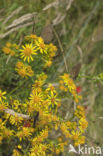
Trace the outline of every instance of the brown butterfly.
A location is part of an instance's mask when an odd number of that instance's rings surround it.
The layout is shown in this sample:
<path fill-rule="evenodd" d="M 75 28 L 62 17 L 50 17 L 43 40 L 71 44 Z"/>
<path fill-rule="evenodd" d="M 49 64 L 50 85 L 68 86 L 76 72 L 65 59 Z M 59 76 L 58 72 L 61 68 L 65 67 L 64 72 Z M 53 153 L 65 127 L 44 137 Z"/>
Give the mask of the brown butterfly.
<path fill-rule="evenodd" d="M 53 28 L 52 24 L 48 24 L 50 25 L 45 26 L 42 31 L 41 34 L 42 39 L 43 38 L 45 43 L 48 43 L 52 41 L 53 37 Z"/>
<path fill-rule="evenodd" d="M 71 71 L 71 76 L 74 78 L 72 79 L 76 79 L 80 71 L 81 67 L 81 63 L 77 63 L 79 64 L 74 65 Z"/>

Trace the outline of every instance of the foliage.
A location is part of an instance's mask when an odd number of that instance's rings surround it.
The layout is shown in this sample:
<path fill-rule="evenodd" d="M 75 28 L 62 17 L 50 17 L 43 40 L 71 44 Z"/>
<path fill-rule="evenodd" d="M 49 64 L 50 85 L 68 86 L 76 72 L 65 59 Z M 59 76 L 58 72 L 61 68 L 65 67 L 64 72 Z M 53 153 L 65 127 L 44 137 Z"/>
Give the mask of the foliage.
<path fill-rule="evenodd" d="M 65 0 L 60 0 L 58 5 L 53 6 L 48 9 L 44 11 L 42 10 L 56 0 L 28 0 L 28 4 L 25 0 L 18 1 L 20 0 L 0 0 L 0 39 L 1 38 L 0 44 L 0 90 L 6 90 L 7 92 L 6 98 L 10 98 L 11 94 L 13 99 L 17 99 L 24 102 L 30 96 L 32 84 L 38 79 L 36 75 L 40 75 L 40 73 L 45 72 L 48 76 L 46 80 L 46 83 L 50 82 L 57 86 L 59 80 L 58 76 L 61 73 L 65 72 L 64 61 L 61 52 L 60 46 L 57 39 L 55 33 L 52 40 L 58 48 L 57 55 L 53 59 L 53 65 L 48 68 L 43 68 L 44 64 L 41 60 L 40 57 L 37 59 L 35 54 L 36 61 L 30 62 L 31 67 L 32 65 L 32 71 L 34 71 L 33 79 L 28 76 L 25 78 L 21 77 L 18 73 L 18 68 L 16 68 L 17 58 L 2 54 L 2 49 L 3 45 L 7 42 L 19 44 L 19 46 L 22 42 L 25 46 L 24 36 L 35 32 L 38 35 L 40 35 L 44 27 L 61 17 L 66 16 L 58 25 L 54 25 L 55 31 L 56 31 L 61 42 L 63 47 L 63 52 L 67 62 L 68 72 L 71 76 L 74 80 L 74 75 L 72 76 L 73 71 L 74 73 L 74 66 L 77 69 L 78 64 L 81 64 L 80 73 L 78 78 L 77 76 L 75 82 L 77 86 L 77 91 L 81 92 L 83 97 L 83 101 L 82 105 L 86 108 L 86 115 L 88 119 L 89 123 L 88 128 L 88 134 L 85 135 L 88 141 L 87 144 L 91 146 L 91 144 L 95 146 L 96 145 L 102 146 L 103 142 L 102 135 L 103 124 L 102 123 L 103 109 L 102 104 L 103 98 L 102 93 L 103 87 L 102 82 L 102 78 L 100 77 L 100 73 L 103 73 L 103 58 L 102 54 L 103 48 L 103 19 L 103 1 L 93 0 L 74 0 L 68 11 L 66 10 L 67 4 L 71 1 Z M 20 17 L 33 12 L 37 12 L 37 16 L 29 21 L 33 21 L 33 24 L 27 27 L 22 27 L 12 33 L 7 35 L 6 37 L 2 38 L 1 35 L 7 31 L 6 27 L 7 27 Z M 58 91 L 60 92 L 59 96 L 62 96 L 62 104 L 60 108 L 59 107 L 59 112 L 64 119 L 66 117 L 71 118 L 72 113 L 67 113 L 67 108 L 69 112 L 73 112 L 73 102 L 67 92 L 62 92 Z M 8 146 L 6 140 L 3 145 L 0 149 L 0 155 L 2 155 L 1 150 L 5 148 L 5 151 L 8 152 Z M 19 12 L 12 16 L 11 17 L 12 13 L 16 11 L 19 7 L 23 7 Z M 30 64 L 24 62 L 23 62 L 26 67 Z M 67 151 L 62 154 L 67 156 Z M 8 21 L 5 20 L 9 17 L 10 17 Z M 66 95 L 70 98 L 65 98 Z M 19 49 L 22 49 L 21 45 Z M 14 72 L 14 67 L 16 69 Z M 9 146 L 11 148 L 10 143 Z M 5 21 L 7 22 L 4 24 Z M 21 23 L 18 24 L 21 25 Z M 60 65 L 63 64 L 63 66 Z"/>

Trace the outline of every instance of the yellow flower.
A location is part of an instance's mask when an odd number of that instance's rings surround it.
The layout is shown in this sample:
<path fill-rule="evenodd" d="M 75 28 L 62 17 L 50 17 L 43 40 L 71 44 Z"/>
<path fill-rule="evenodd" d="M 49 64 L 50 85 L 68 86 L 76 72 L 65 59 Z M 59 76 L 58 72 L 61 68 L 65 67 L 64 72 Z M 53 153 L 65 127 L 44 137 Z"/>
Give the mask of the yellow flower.
<path fill-rule="evenodd" d="M 84 111 L 84 107 L 79 105 L 77 107 L 78 110 L 83 111 Z"/>
<path fill-rule="evenodd" d="M 32 141 L 32 146 L 34 146 L 39 143 L 44 142 L 42 141 L 48 137 L 48 129 L 46 128 L 42 131 L 41 131 L 39 135 L 35 137 Z"/>
<path fill-rule="evenodd" d="M 28 138 L 32 135 L 33 129 L 32 128 L 24 127 L 23 126 L 22 130 L 18 131 L 16 135 L 20 140 L 21 142 L 22 140 L 23 139 Z"/>
<path fill-rule="evenodd" d="M 83 107 L 79 105 L 78 105 L 76 110 L 75 111 L 74 115 L 79 118 L 85 118 L 85 112 Z"/>
<path fill-rule="evenodd" d="M 60 149 L 58 148 L 56 148 L 56 153 L 57 155 L 60 154 Z"/>
<path fill-rule="evenodd" d="M 16 134 L 16 135 L 19 139 L 21 142 L 24 137 L 25 139 L 24 133 L 22 131 L 18 131 Z"/>
<path fill-rule="evenodd" d="M 2 110 L 7 109 L 8 103 L 5 102 L 1 100 L 0 103 L 0 111 L 4 111 Z"/>
<path fill-rule="evenodd" d="M 16 63 L 16 69 L 19 75 L 23 77 L 25 77 L 30 76 L 30 77 L 34 75 L 34 73 L 31 67 L 31 66 L 26 65 L 24 64 L 20 61 Z"/>
<path fill-rule="evenodd" d="M 20 104 L 19 100 L 15 100 L 14 99 L 13 104 L 14 109 L 19 111 L 19 107 L 21 106 L 21 102 Z"/>
<path fill-rule="evenodd" d="M 7 92 L 2 92 L 0 89 L 0 102 L 2 99 L 6 99 L 6 97 L 4 96 L 6 93 Z"/>
<path fill-rule="evenodd" d="M 63 153 L 64 149 L 64 143 L 60 143 L 59 145 L 60 147 L 60 151 L 62 151 Z"/>
<path fill-rule="evenodd" d="M 47 48 L 42 38 L 40 37 L 37 38 L 39 39 L 35 41 L 35 43 L 37 47 L 38 51 L 39 49 L 41 54 L 46 53 L 47 53 Z"/>
<path fill-rule="evenodd" d="M 21 54 L 20 52 L 21 58 L 23 58 L 25 62 L 27 59 L 28 63 L 30 60 L 33 61 L 33 56 L 31 55 L 37 55 L 36 51 L 38 50 L 34 49 L 37 47 L 34 46 L 33 48 L 33 45 L 31 44 L 26 44 L 26 45 L 21 47 L 24 48 L 20 50 Z"/>
<path fill-rule="evenodd" d="M 67 128 L 65 124 L 66 123 L 61 123 L 61 124 L 60 128 L 62 132 L 66 130 L 67 130 Z"/>
<path fill-rule="evenodd" d="M 23 147 L 20 145 L 16 146 L 20 149 Z"/>
<path fill-rule="evenodd" d="M 47 145 L 45 144 L 37 144 L 31 148 L 31 152 L 30 156 L 42 156 L 46 156 Z M 35 155 L 35 154 L 36 154 L 37 155 Z"/>
<path fill-rule="evenodd" d="M 40 93 L 38 93 L 37 89 L 33 89 L 32 93 L 30 94 L 30 98 L 29 98 L 31 102 L 31 103 L 36 104 L 38 104 L 42 102 L 43 101 L 42 96 L 42 94 Z"/>
<path fill-rule="evenodd" d="M 28 154 L 30 155 L 28 156 L 36 156 L 38 155 L 34 152 L 32 152 Z"/>
<path fill-rule="evenodd" d="M 9 138 L 9 137 L 14 135 L 14 131 L 12 130 L 10 130 L 6 128 L 4 128 L 3 133 L 3 137 L 5 138 Z"/>
<path fill-rule="evenodd" d="M 28 113 L 31 114 L 32 114 L 32 111 L 33 113 L 35 109 L 35 105 L 31 105 L 31 103 L 29 103 L 27 110 Z"/>
<path fill-rule="evenodd" d="M 18 117 L 15 113 L 15 116 L 11 115 L 9 121 L 10 119 L 10 123 L 13 125 L 19 125 L 17 124 L 22 123 L 23 119 L 22 117 Z"/>
<path fill-rule="evenodd" d="M 12 43 L 12 47 L 16 49 L 19 49 L 19 45 L 18 45 L 14 43 L 13 45 Z"/>
<path fill-rule="evenodd" d="M 58 105 L 58 102 L 60 102 L 60 99 L 57 99 L 57 94 L 53 94 L 55 93 L 53 92 L 50 93 L 52 94 L 48 95 L 48 101 L 50 105 L 55 106 L 53 105 Z"/>
<path fill-rule="evenodd" d="M 75 140 L 74 145 L 74 146 L 78 146 L 78 145 L 86 143 L 85 142 L 85 136 L 79 136 L 78 140 Z"/>
<path fill-rule="evenodd" d="M 11 56 L 14 56 L 15 55 L 15 51 L 13 50 L 11 50 L 10 53 Z"/>
<path fill-rule="evenodd" d="M 42 72 L 38 77 L 39 82 L 40 81 L 44 81 L 43 82 L 47 79 L 47 75 L 46 74 Z"/>
<path fill-rule="evenodd" d="M 47 60 L 44 66 L 44 68 L 50 67 L 52 65 L 52 61 L 51 60 Z"/>
<path fill-rule="evenodd" d="M 22 68 L 17 70 L 19 75 L 22 77 L 26 77 L 27 76 L 27 72 L 25 67 Z"/>
<path fill-rule="evenodd" d="M 60 90 L 67 92 L 69 90 L 66 88 L 62 85 L 59 86 Z"/>
<path fill-rule="evenodd" d="M 23 62 L 19 61 L 16 63 L 16 67 L 19 69 L 24 67 L 24 66 Z"/>
<path fill-rule="evenodd" d="M 62 138 L 60 136 L 58 139 L 58 142 L 62 142 Z"/>
<path fill-rule="evenodd" d="M 84 130 L 88 127 L 88 123 L 86 119 L 85 118 L 81 118 L 79 121 L 80 127 L 79 125 L 80 130 L 84 132 Z"/>
<path fill-rule="evenodd" d="M 9 55 L 14 56 L 15 54 L 15 50 L 17 49 L 13 49 L 17 47 L 12 46 L 14 45 L 8 42 L 7 44 L 6 42 L 6 46 L 2 48 L 3 52 L 6 54 L 11 54 Z M 16 44 L 16 46 L 17 46 L 17 45 Z"/>
<path fill-rule="evenodd" d="M 26 36 L 25 39 L 28 40 L 34 40 L 35 41 L 38 37 L 34 34 L 33 34 Z"/>
<path fill-rule="evenodd" d="M 74 129 L 71 133 L 73 141 L 74 140 L 78 140 L 78 139 L 81 134 L 79 131 L 74 131 Z"/>
<path fill-rule="evenodd" d="M 3 47 L 2 51 L 6 54 L 9 54 L 11 50 L 9 50 L 11 49 L 7 47 Z"/>
<path fill-rule="evenodd" d="M 66 124 L 69 129 L 71 126 L 71 122 L 69 121 L 67 121 Z"/>
<path fill-rule="evenodd" d="M 21 156 L 20 152 L 18 150 L 14 149 L 13 151 L 13 155 L 11 156 Z"/>
<path fill-rule="evenodd" d="M 55 46 L 51 43 L 48 45 L 46 45 L 47 50 L 46 57 L 44 58 L 48 58 L 47 61 L 50 61 L 51 61 L 53 57 L 54 57 L 57 50 L 56 46 Z M 51 64 L 52 63 L 50 63 L 50 64 Z M 48 63 L 49 63 L 49 62 L 48 62 Z"/>
<path fill-rule="evenodd" d="M 22 131 L 23 131 L 25 137 L 28 137 L 32 135 L 32 129 L 27 127 L 23 127 Z"/>
<path fill-rule="evenodd" d="M 77 97 L 75 97 L 74 100 L 77 104 L 79 101 Z"/>
<path fill-rule="evenodd" d="M 52 52 L 56 52 L 57 51 L 57 47 L 51 43 L 50 42 L 49 47 L 51 49 L 49 49 L 51 53 L 55 54 Z M 55 55 L 51 56 L 53 57 Z"/>
<path fill-rule="evenodd" d="M 39 93 L 42 89 L 41 88 L 45 82 L 46 78 L 47 80 L 47 75 L 43 73 L 42 73 L 38 76 L 38 80 L 36 80 L 34 84 L 32 86 L 33 89 L 38 89 L 39 91 Z"/>
<path fill-rule="evenodd" d="M 34 84 L 32 86 L 33 89 L 35 89 L 39 90 L 40 93 L 42 89 L 41 88 L 42 84 L 43 85 L 42 81 L 40 81 L 36 80 Z"/>
<path fill-rule="evenodd" d="M 77 123 L 75 122 L 71 122 L 70 129 L 71 129 L 75 130 L 77 127 Z"/>
<path fill-rule="evenodd" d="M 9 42 L 7 42 L 6 45 L 8 48 L 11 47 L 11 43 Z"/>
<path fill-rule="evenodd" d="M 51 116 L 53 121 L 58 121 L 60 119 L 55 115 L 53 115 Z"/>
<path fill-rule="evenodd" d="M 46 91 L 49 91 L 53 93 L 56 93 L 55 87 L 50 83 L 48 85 L 48 89 L 47 87 Z"/>
<path fill-rule="evenodd" d="M 32 66 L 27 66 L 26 69 L 27 75 L 31 77 L 32 75 L 33 77 L 34 73 L 31 67 Z"/>
<path fill-rule="evenodd" d="M 77 104 L 79 101 L 80 98 L 81 100 L 81 96 L 78 96 L 76 90 L 76 86 L 73 81 L 70 77 L 71 76 L 65 73 L 63 76 L 59 76 L 62 78 L 62 81 L 60 81 L 60 89 L 66 91 L 66 93 L 69 89 L 69 92 L 73 95 L 74 99 L 74 100 Z M 62 82 L 63 80 L 63 84 Z"/>

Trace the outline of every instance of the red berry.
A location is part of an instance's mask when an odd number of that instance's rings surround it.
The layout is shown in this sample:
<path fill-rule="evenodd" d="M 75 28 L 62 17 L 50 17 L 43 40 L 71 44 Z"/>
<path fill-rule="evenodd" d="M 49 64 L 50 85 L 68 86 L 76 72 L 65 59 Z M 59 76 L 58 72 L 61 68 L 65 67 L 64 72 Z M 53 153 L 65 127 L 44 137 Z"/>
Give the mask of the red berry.
<path fill-rule="evenodd" d="M 76 89 L 77 93 L 80 93 L 82 89 L 81 88 L 79 85 Z"/>

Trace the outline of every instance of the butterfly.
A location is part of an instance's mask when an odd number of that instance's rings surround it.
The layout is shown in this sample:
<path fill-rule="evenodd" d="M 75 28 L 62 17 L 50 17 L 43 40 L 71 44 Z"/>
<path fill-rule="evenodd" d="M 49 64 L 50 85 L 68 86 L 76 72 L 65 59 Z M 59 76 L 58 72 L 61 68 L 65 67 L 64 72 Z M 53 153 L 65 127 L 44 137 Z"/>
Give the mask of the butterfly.
<path fill-rule="evenodd" d="M 45 43 L 48 43 L 52 41 L 53 37 L 53 28 L 52 24 L 48 24 L 50 25 L 45 26 L 42 31 L 41 33 L 41 37 L 42 37 Z"/>

